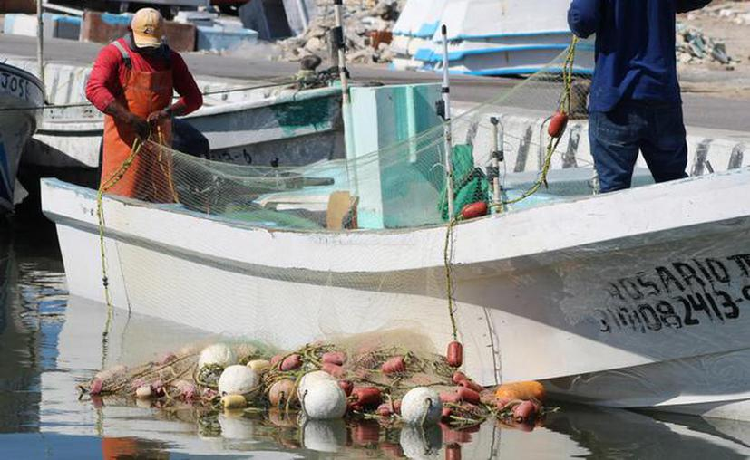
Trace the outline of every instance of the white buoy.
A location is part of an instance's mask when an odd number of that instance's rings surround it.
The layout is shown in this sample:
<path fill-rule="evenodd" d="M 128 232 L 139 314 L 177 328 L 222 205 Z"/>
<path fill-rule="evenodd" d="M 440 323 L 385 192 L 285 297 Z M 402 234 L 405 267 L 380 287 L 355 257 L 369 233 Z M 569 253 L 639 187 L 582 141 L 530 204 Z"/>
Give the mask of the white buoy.
<path fill-rule="evenodd" d="M 310 384 L 314 382 L 323 381 L 336 381 L 331 375 L 324 371 L 320 370 L 316 370 L 308 373 L 302 376 L 297 384 L 297 391 L 298 399 L 301 401 L 305 392 Z"/>
<path fill-rule="evenodd" d="M 152 394 L 151 386 L 149 385 L 144 385 L 142 386 L 137 388 L 135 393 L 137 398 L 140 399 L 147 399 L 151 398 Z"/>
<path fill-rule="evenodd" d="M 433 389 L 422 387 L 412 389 L 402 398 L 401 415 L 406 424 L 416 426 L 437 424 L 440 420 L 442 415 L 442 403 L 438 393 Z"/>
<path fill-rule="evenodd" d="M 227 395 L 245 395 L 258 388 L 259 380 L 259 376 L 257 372 L 245 366 L 239 365 L 234 365 L 226 368 L 222 373 L 218 381 L 219 394 L 222 396 Z"/>
<path fill-rule="evenodd" d="M 344 420 L 308 420 L 304 423 L 303 430 L 303 441 L 305 448 L 316 451 L 330 453 L 334 453 L 346 445 L 347 437 L 346 425 Z"/>
<path fill-rule="evenodd" d="M 339 387 L 336 381 L 332 380 L 316 380 L 307 383 L 305 391 L 301 396 L 302 407 L 306 416 L 311 419 L 333 419 L 342 418 L 346 412 L 346 396 L 344 390 Z"/>
<path fill-rule="evenodd" d="M 228 345 L 222 343 L 218 343 L 210 346 L 202 350 L 199 357 L 199 369 L 207 366 L 214 365 L 224 368 L 226 368 L 237 363 L 236 355 Z"/>

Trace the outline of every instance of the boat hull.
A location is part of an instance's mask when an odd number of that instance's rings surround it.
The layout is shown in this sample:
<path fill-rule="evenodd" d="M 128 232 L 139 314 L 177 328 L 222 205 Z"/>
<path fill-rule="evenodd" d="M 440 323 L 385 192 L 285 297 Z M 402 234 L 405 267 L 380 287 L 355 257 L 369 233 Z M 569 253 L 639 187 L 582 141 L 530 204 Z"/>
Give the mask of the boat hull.
<path fill-rule="evenodd" d="M 486 385 L 513 380 L 542 379 L 556 395 L 596 404 L 627 407 L 661 407 L 675 410 L 732 404 L 748 399 L 750 380 L 742 377 L 750 370 L 750 340 L 745 333 L 750 323 L 750 205 L 726 196 L 747 196 L 750 170 L 741 170 L 479 219 L 457 226 L 453 256 L 459 337 L 466 349 L 466 370 Z M 114 305 L 210 331 L 251 336 L 287 348 L 341 334 L 403 329 L 426 336 L 439 352 L 451 338 L 442 261 L 445 228 L 335 234 L 271 230 L 202 217 L 183 210 L 159 208 L 132 201 L 107 198 L 104 205 L 107 222 L 105 250 Z M 56 222 L 71 293 L 102 302 L 101 263 L 93 192 L 54 181 L 43 182 L 44 212 Z M 731 370 L 719 372 L 723 363 L 732 363 Z"/>

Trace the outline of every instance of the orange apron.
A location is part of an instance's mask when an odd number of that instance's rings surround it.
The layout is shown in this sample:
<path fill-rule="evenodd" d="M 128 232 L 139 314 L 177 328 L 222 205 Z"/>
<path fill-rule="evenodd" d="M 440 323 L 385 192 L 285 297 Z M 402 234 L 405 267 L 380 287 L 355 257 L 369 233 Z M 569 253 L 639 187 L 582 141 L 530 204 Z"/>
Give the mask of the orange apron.
<path fill-rule="evenodd" d="M 110 194 L 131 197 L 154 202 L 174 202 L 175 198 L 172 192 L 171 175 L 171 158 L 168 153 L 150 143 L 146 142 L 124 175 L 104 192 Z M 114 43 L 121 52 L 126 66 L 127 83 L 123 89 L 125 100 L 117 100 L 136 116 L 146 119 L 151 113 L 167 108 L 172 101 L 173 87 L 171 70 L 155 72 L 140 72 L 132 70 L 129 56 L 120 43 Z M 131 149 L 136 138 L 136 133 L 127 124 L 117 121 L 109 115 L 104 115 L 104 123 L 102 169 L 102 184 L 116 174 L 131 153 Z M 150 140 L 168 147 L 171 145 L 171 119 L 159 121 L 158 126 L 152 126 Z"/>

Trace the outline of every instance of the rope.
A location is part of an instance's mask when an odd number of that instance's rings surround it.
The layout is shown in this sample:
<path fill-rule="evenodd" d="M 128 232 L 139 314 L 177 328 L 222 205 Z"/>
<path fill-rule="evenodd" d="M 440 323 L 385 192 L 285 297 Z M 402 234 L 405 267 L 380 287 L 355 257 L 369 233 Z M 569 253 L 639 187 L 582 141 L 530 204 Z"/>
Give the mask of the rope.
<path fill-rule="evenodd" d="M 573 67 L 575 59 L 576 49 L 579 39 L 574 35 L 569 48 L 567 56 L 562 69 L 562 76 L 564 86 L 559 105 L 559 110 L 570 115 L 571 107 L 571 95 Z M 515 204 L 535 194 L 543 186 L 547 187 L 547 176 L 551 167 L 552 157 L 561 141 L 562 136 L 555 138 L 550 138 L 548 144 L 544 162 L 541 169 L 539 177 L 532 187 L 531 187 L 519 197 L 511 200 L 504 200 L 501 204 L 508 205 Z"/>
<path fill-rule="evenodd" d="M 450 220 L 447 226 L 443 252 L 443 260 L 446 278 L 446 293 L 453 340 L 457 340 L 458 330 L 455 315 L 456 311 L 452 270 L 453 242 L 454 228 L 458 221 L 457 217 L 449 216 Z M 562 67 L 562 75 L 564 87 L 559 104 L 559 110 L 569 114 L 571 109 L 571 94 L 573 67 L 575 59 L 576 49 L 579 40 L 577 36 L 573 36 L 565 61 Z M 543 186 L 547 186 L 547 176 L 551 167 L 552 156 L 561 142 L 561 136 L 554 138 L 550 138 L 539 178 L 534 185 L 518 198 L 511 200 L 503 200 L 501 205 L 508 205 L 517 203 L 533 195 Z"/>

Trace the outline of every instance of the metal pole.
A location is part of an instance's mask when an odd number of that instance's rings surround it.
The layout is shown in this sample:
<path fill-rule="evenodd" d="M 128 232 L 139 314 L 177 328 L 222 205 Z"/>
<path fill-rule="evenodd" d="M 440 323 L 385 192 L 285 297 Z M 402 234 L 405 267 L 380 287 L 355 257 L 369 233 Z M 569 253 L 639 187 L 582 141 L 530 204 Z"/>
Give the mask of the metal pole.
<path fill-rule="evenodd" d="M 504 130 L 499 118 L 493 117 L 490 119 L 492 126 L 492 169 L 493 175 L 492 179 L 493 193 L 492 213 L 498 213 L 502 212 L 502 192 L 499 177 L 499 173 L 500 161 L 504 155 L 503 150 L 503 140 Z"/>
<path fill-rule="evenodd" d="M 443 52 L 443 79 L 442 88 L 444 140 L 447 197 L 449 220 L 454 219 L 454 194 L 452 154 L 453 145 L 452 138 L 451 108 L 450 105 L 450 87 L 449 70 L 448 51 L 447 28 L 443 23 L 442 28 Z"/>
<path fill-rule="evenodd" d="M 45 79 L 44 78 L 44 34 L 43 11 L 43 0 L 36 0 L 37 8 L 37 55 L 39 78 L 44 88 Z"/>
<path fill-rule="evenodd" d="M 338 54 L 338 64 L 343 96 L 343 102 L 345 105 L 349 103 L 348 84 L 348 72 L 346 66 L 346 49 L 345 36 L 343 26 L 343 0 L 335 0 L 335 11 L 334 9 L 335 16 L 334 41 Z"/>

